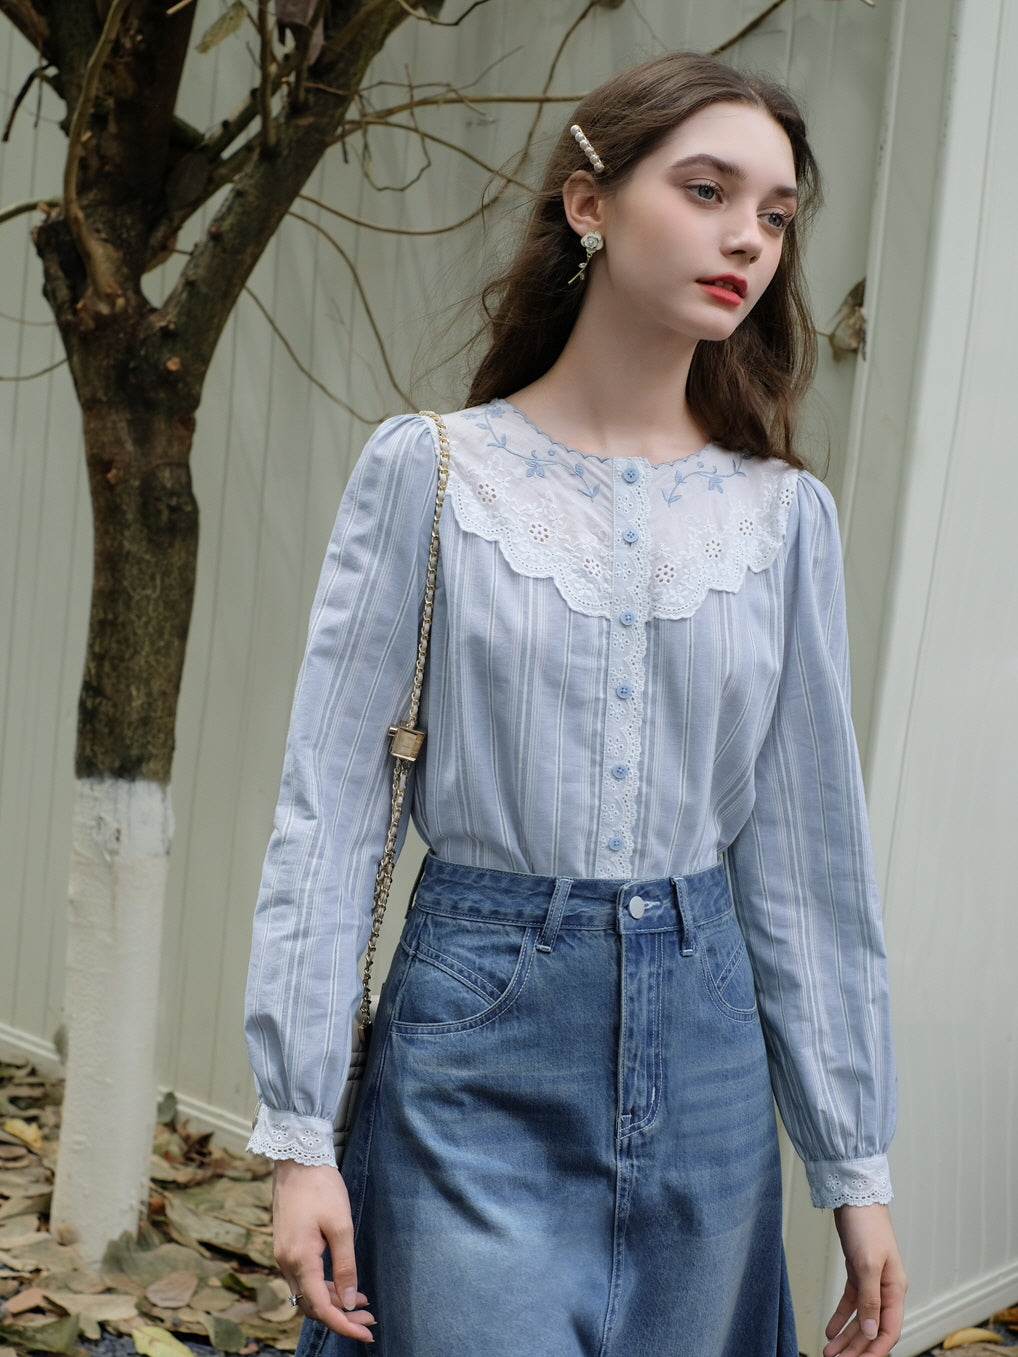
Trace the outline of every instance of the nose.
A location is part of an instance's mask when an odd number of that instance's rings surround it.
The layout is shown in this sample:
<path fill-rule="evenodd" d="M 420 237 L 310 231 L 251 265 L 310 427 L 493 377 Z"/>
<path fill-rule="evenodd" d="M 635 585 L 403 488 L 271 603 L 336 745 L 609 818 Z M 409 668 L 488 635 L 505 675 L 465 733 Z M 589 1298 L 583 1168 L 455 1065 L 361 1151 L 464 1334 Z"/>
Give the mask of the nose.
<path fill-rule="evenodd" d="M 728 234 L 723 244 L 723 250 L 728 255 L 740 258 L 753 263 L 761 255 L 763 242 L 761 223 L 755 212 L 747 212 L 730 221 Z"/>

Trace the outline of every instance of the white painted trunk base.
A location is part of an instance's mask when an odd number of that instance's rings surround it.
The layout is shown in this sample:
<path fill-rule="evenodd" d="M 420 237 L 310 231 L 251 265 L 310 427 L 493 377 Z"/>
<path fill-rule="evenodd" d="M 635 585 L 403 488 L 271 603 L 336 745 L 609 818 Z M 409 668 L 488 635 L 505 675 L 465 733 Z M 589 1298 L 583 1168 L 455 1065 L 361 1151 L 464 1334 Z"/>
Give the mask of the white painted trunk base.
<path fill-rule="evenodd" d="M 98 779 L 77 782 L 72 837 L 64 1011 L 68 1054 L 61 1138 L 51 1220 L 53 1229 L 69 1226 L 87 1263 L 98 1264 L 110 1239 L 137 1228 L 140 1208 L 145 1201 L 156 1105 L 155 1054 L 163 909 L 173 822 L 169 788 L 153 783 Z"/>

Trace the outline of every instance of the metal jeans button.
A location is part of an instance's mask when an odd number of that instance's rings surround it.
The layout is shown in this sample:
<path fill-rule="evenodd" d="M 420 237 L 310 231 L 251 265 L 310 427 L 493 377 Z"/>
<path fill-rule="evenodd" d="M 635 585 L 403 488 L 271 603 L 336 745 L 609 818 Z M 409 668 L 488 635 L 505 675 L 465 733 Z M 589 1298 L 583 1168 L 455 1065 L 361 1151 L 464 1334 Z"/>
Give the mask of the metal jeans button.
<path fill-rule="evenodd" d="M 635 919 L 641 919 L 645 912 L 646 904 L 642 897 L 634 896 L 629 903 L 628 909 L 631 916 Z"/>

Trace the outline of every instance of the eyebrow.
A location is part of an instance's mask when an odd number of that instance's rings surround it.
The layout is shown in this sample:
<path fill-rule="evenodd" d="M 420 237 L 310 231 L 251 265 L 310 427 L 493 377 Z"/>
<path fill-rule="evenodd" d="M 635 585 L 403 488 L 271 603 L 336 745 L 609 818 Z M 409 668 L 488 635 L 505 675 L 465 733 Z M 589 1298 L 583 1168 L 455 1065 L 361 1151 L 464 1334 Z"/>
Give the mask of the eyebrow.
<path fill-rule="evenodd" d="M 721 175 L 739 182 L 745 182 L 746 172 L 739 166 L 708 153 L 700 153 L 682 159 L 673 163 L 672 170 L 683 170 L 704 165 L 708 166 Z M 797 189 L 793 186 L 777 185 L 771 191 L 771 195 L 798 202 Z"/>

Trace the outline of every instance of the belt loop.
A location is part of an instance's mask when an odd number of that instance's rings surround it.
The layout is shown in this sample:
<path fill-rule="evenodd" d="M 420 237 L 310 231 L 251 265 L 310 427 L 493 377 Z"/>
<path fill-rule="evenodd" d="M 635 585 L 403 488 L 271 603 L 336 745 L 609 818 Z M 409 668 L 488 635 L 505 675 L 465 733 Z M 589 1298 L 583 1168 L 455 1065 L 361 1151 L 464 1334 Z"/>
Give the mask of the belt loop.
<path fill-rule="evenodd" d="M 557 938 L 565 907 L 574 879 L 558 876 L 543 926 L 535 949 L 547 953 L 551 952 Z"/>
<path fill-rule="evenodd" d="M 416 895 L 428 864 L 429 858 L 434 856 L 430 849 L 429 849 L 422 859 L 421 864 L 411 890 L 406 912 L 408 916 L 416 901 Z"/>
<path fill-rule="evenodd" d="M 689 918 L 687 890 L 685 879 L 681 877 L 672 877 L 671 881 L 675 891 L 681 926 L 680 935 L 680 956 L 692 956 L 695 951 L 695 935 Z"/>

